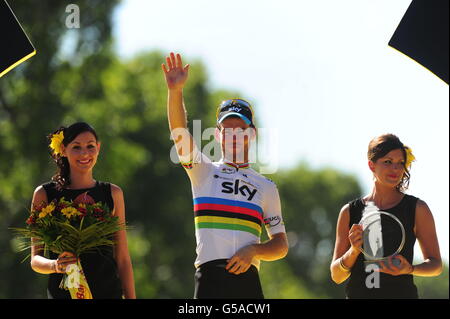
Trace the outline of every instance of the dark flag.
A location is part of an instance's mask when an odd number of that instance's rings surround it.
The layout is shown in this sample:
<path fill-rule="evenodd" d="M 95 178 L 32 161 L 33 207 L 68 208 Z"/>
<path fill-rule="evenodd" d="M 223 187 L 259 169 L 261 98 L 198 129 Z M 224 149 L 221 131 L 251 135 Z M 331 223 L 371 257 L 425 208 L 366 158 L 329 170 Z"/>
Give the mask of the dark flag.
<path fill-rule="evenodd" d="M 6 0 L 0 0 L 0 77 L 1 77 L 18 65 L 36 54 L 36 51 L 25 33 Z"/>
<path fill-rule="evenodd" d="M 432 72 L 448 84 L 449 82 L 449 0 L 413 0 L 407 10 L 395 32 L 389 42 L 389 45 L 410 57 Z"/>

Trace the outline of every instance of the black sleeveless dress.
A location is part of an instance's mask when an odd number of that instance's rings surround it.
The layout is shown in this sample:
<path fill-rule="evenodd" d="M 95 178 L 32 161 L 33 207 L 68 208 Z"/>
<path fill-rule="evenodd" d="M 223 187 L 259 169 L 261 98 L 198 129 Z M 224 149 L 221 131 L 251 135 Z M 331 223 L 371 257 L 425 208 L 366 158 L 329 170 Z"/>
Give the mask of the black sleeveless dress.
<path fill-rule="evenodd" d="M 101 247 L 100 251 L 91 253 L 81 254 L 79 257 L 85 276 L 94 299 L 122 299 L 122 289 L 121 282 L 117 273 L 117 265 L 114 256 L 114 250 L 112 246 Z M 95 187 L 84 189 L 64 189 L 60 191 L 56 189 L 56 183 L 52 182 L 42 185 L 46 192 L 48 201 L 49 202 L 55 199 L 58 200 L 63 197 L 67 200 L 73 200 L 81 194 L 86 192 L 90 196 L 97 202 L 102 202 L 107 204 L 112 212 L 114 204 L 111 192 L 111 184 L 97 181 Z M 53 273 L 49 275 L 47 293 L 49 299 L 71 299 L 69 291 L 64 289 L 58 288 L 63 277 L 63 274 Z M 50 259 L 57 259 L 58 255 L 54 253 L 50 252 Z"/>
<path fill-rule="evenodd" d="M 350 277 L 346 287 L 346 296 L 350 299 L 417 299 L 418 295 L 417 288 L 414 283 L 413 279 L 413 275 L 404 275 L 394 276 L 384 273 L 380 273 L 379 288 L 368 288 L 366 285 L 366 278 L 373 272 L 365 273 L 364 255 L 360 253 L 356 262 L 352 268 Z M 415 211 L 418 198 L 405 194 L 402 200 L 394 207 L 382 210 L 394 215 L 400 220 L 404 227 L 406 236 L 404 246 L 400 253 L 409 263 L 413 264 L 414 246 L 416 239 L 414 231 L 415 221 Z M 365 206 L 361 197 L 349 203 L 350 217 L 349 228 L 354 224 L 358 224 L 362 216 L 362 212 Z M 386 251 L 395 251 L 395 247 L 389 247 L 389 244 L 396 241 L 388 240 L 383 233 L 383 243 Z"/>

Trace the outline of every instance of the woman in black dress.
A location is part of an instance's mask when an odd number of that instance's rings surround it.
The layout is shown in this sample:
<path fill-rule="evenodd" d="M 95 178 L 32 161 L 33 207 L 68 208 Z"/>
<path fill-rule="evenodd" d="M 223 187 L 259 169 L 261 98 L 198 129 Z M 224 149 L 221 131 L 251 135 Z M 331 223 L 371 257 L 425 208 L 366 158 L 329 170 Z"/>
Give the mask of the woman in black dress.
<path fill-rule="evenodd" d="M 431 211 L 425 202 L 413 196 L 404 193 L 408 186 L 410 175 L 409 171 L 411 163 L 414 159 L 410 148 L 404 145 L 395 135 L 385 134 L 374 139 L 370 142 L 368 152 L 368 165 L 374 176 L 374 186 L 372 192 L 364 197 L 355 200 L 345 205 L 341 210 L 337 224 L 336 240 L 333 260 L 330 267 L 332 280 L 339 284 L 349 278 L 346 288 L 346 298 L 418 298 L 418 292 L 413 280 L 413 276 L 423 276 L 428 277 L 440 275 L 442 268 L 442 264 L 434 220 Z M 398 218 L 405 228 L 405 243 L 399 254 L 389 259 L 386 264 L 378 263 L 379 280 L 377 286 L 370 285 L 367 280 L 371 272 L 366 272 L 364 264 L 364 255 L 360 252 L 363 242 L 362 226 L 358 224 L 362 217 L 362 213 L 368 202 L 373 202 L 381 210 L 392 214 Z M 416 238 L 420 245 L 424 260 L 421 264 L 412 265 Z M 383 243 L 386 249 L 393 240 L 383 235 Z"/>
<path fill-rule="evenodd" d="M 117 185 L 94 180 L 92 171 L 96 163 L 100 148 L 100 143 L 94 129 L 88 123 L 78 122 L 66 128 L 62 127 L 48 136 L 51 151 L 51 155 L 57 166 L 57 174 L 52 177 L 52 181 L 36 188 L 32 202 L 33 207 L 59 199 L 63 197 L 67 200 L 72 200 L 84 202 L 102 202 L 107 204 L 115 216 L 119 216 L 119 222 L 125 223 L 125 210 L 123 192 Z M 132 265 L 128 250 L 126 234 L 124 229 L 115 234 L 115 247 L 101 247 L 100 251 L 76 256 L 69 252 L 65 252 L 59 255 L 50 252 L 50 258 L 44 258 L 42 246 L 33 246 L 31 252 L 31 267 L 36 272 L 49 275 L 47 294 L 49 298 L 62 299 L 71 299 L 69 291 L 59 288 L 61 280 L 68 266 L 80 260 L 85 276 L 94 299 L 135 298 L 135 292 Z"/>

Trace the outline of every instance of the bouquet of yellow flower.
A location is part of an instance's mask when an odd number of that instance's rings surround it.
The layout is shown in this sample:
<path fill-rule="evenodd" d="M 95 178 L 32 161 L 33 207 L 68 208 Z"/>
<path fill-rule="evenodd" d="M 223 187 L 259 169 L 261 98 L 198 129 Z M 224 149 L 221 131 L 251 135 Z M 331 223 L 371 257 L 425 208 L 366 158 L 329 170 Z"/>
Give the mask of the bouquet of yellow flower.
<path fill-rule="evenodd" d="M 44 203 L 37 207 L 33 207 L 27 220 L 25 228 L 10 228 L 22 238 L 29 239 L 21 244 L 21 250 L 27 250 L 34 246 L 44 246 L 44 256 L 48 257 L 49 250 L 59 255 L 66 251 L 71 252 L 78 256 L 84 253 L 96 251 L 102 246 L 111 246 L 115 244 L 113 234 L 126 228 L 124 224 L 119 223 L 118 217 L 112 215 L 107 205 L 100 202 L 96 202 L 88 195 L 89 200 L 83 202 L 78 200 L 68 201 L 62 198 L 58 201 L 54 200 L 48 204 Z M 80 262 L 75 265 L 70 265 L 67 269 L 61 282 L 60 288 L 69 290 L 73 299 L 91 299 L 92 295 L 82 270 Z M 29 240 L 33 238 L 33 243 Z"/>

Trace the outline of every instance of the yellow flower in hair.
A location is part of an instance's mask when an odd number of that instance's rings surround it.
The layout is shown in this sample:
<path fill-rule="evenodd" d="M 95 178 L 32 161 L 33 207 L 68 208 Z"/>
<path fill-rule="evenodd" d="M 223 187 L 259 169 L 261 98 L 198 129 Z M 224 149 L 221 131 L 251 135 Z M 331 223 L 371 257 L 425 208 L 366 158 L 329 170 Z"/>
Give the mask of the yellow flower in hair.
<path fill-rule="evenodd" d="M 412 153 L 412 152 L 411 148 L 407 147 L 405 147 L 406 157 L 405 164 L 406 168 L 410 168 L 412 162 L 415 161 L 415 157 Z"/>
<path fill-rule="evenodd" d="M 38 216 L 39 218 L 43 218 L 48 215 L 52 213 L 53 212 L 55 208 L 55 204 L 53 202 L 51 203 L 42 209 Z"/>
<path fill-rule="evenodd" d="M 53 134 L 51 141 L 50 148 L 53 149 L 54 154 L 56 155 L 61 154 L 61 145 L 64 139 L 64 135 L 63 131 L 62 131 L 57 134 Z"/>

